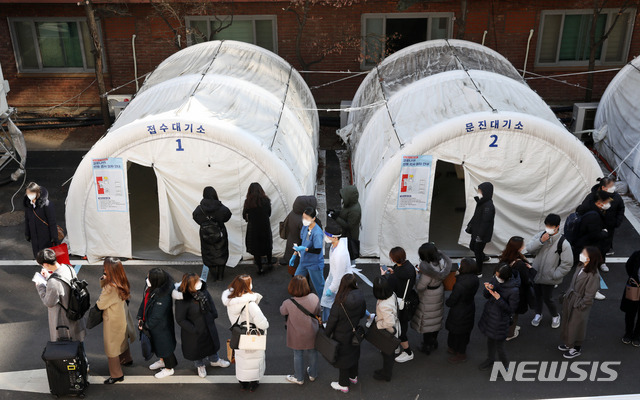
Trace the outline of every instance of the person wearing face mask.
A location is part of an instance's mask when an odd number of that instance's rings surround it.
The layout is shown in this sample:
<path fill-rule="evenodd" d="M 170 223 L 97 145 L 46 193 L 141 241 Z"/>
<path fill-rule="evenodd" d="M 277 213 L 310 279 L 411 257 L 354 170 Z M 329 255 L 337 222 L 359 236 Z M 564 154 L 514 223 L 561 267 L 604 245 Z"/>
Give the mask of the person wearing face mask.
<path fill-rule="evenodd" d="M 607 230 L 608 236 L 603 241 L 601 250 L 604 259 L 611 252 L 613 245 L 613 240 L 616 229 L 621 225 L 624 220 L 625 205 L 623 200 L 619 193 L 616 192 L 615 180 L 611 177 L 607 176 L 598 179 L 598 183 L 592 187 L 591 192 L 587 195 L 582 204 L 578 207 L 577 212 L 582 213 L 586 212 L 590 209 L 590 205 L 595 202 L 598 191 L 602 191 L 608 193 L 612 199 L 609 207 L 604 214 L 604 225 Z M 609 269 L 604 262 L 600 268 L 602 272 L 608 272 Z"/>
<path fill-rule="evenodd" d="M 508 265 L 512 270 L 512 280 L 515 281 L 519 291 L 519 300 L 517 309 L 514 313 L 508 334 L 507 341 L 517 338 L 519 334 L 520 328 L 517 324 L 519 315 L 524 314 L 528 311 L 529 305 L 534 303 L 535 296 L 532 284 L 532 277 L 535 273 L 531 265 L 524 255 L 526 251 L 523 238 L 519 236 L 515 236 L 510 238 L 504 250 L 500 256 L 499 261 Z"/>
<path fill-rule="evenodd" d="M 252 278 L 248 275 L 244 274 L 236 277 L 222 294 L 222 302 L 227 308 L 228 316 L 231 324 L 250 325 L 264 332 L 269 328 L 269 323 L 259 306 L 263 296 L 258 293 L 253 292 Z M 243 391 L 248 390 L 253 393 L 259 386 L 259 381 L 264 375 L 266 366 L 265 355 L 265 350 L 243 350 L 235 349 L 236 378 L 240 383 Z M 248 310 L 249 321 L 247 321 L 247 312 Z"/>
<path fill-rule="evenodd" d="M 318 296 L 323 296 L 325 283 L 323 274 L 324 268 L 324 259 L 323 252 L 325 236 L 323 231 L 317 220 L 317 211 L 312 208 L 306 208 L 302 217 L 302 222 L 303 226 L 300 232 L 301 243 L 293 247 L 295 251 L 294 256 L 299 258 L 299 263 L 294 275 L 309 275 L 314 288 Z M 293 257 L 290 263 L 293 264 Z"/>
<path fill-rule="evenodd" d="M 271 212 L 271 202 L 259 183 L 253 182 L 249 186 L 242 213 L 243 219 L 247 222 L 246 235 L 245 241 L 247 252 L 253 255 L 254 261 L 257 267 L 259 276 L 273 269 L 272 253 L 273 243 L 270 220 Z M 263 269 L 262 257 L 266 257 L 266 268 Z"/>
<path fill-rule="evenodd" d="M 474 252 L 478 269 L 478 273 L 482 274 L 483 263 L 489 259 L 484 252 L 485 245 L 490 242 L 493 234 L 495 215 L 495 208 L 492 200 L 494 187 L 490 182 L 483 182 L 478 187 L 478 195 L 474 198 L 477 204 L 473 216 L 467 226 L 465 231 L 471 235 L 471 239 L 469 249 Z"/>
<path fill-rule="evenodd" d="M 448 345 L 448 353 L 453 355 L 447 360 L 453 364 L 457 364 L 467 361 L 466 350 L 470 340 L 470 335 L 473 329 L 475 320 L 475 295 L 479 287 L 479 280 L 476 275 L 476 265 L 475 260 L 469 258 L 465 258 L 460 261 L 460 266 L 457 272 L 456 280 L 451 293 L 445 303 L 450 309 L 446 320 L 445 327 L 449 332 L 447 341 Z"/>
<path fill-rule="evenodd" d="M 342 233 L 341 227 L 333 222 L 327 225 L 324 237 L 325 242 L 331 244 L 329 252 L 329 262 L 330 266 L 328 275 L 325 284 L 325 288 L 321 298 L 320 305 L 323 307 L 322 316 L 323 323 L 327 321 L 330 311 L 335 299 L 342 278 L 345 274 L 352 273 L 352 267 L 347 243 L 349 239 L 341 237 Z"/>
<path fill-rule="evenodd" d="M 512 316 L 517 311 L 519 300 L 519 292 L 516 281 L 512 277 L 512 268 L 508 265 L 504 263 L 499 263 L 496 268 L 494 277 L 489 282 L 485 282 L 483 296 L 488 299 L 484 307 L 483 312 L 478 324 L 480 331 L 487 336 L 488 353 L 487 358 L 479 367 L 482 370 L 486 370 L 491 369 L 495 360 L 496 351 L 500 360 L 506 368 L 509 363 L 505 348 L 505 343 L 510 325 Z"/>
<path fill-rule="evenodd" d="M 159 268 L 153 268 L 148 272 L 143 298 L 138 311 L 137 317 L 139 330 L 144 330 L 149 332 L 153 353 L 160 359 L 149 366 L 151 370 L 161 370 L 154 375 L 159 379 L 173 375 L 177 360 L 174 353 L 176 345 L 173 310 L 172 292 L 174 288 L 174 281 L 167 272 Z"/>
<path fill-rule="evenodd" d="M 207 376 L 206 366 L 226 368 L 231 364 L 217 355 L 220 348 L 220 342 L 215 322 L 218 315 L 213 299 L 206 287 L 206 283 L 201 280 L 197 273 L 188 273 L 183 275 L 182 281 L 177 288 L 173 290 L 172 297 L 175 301 L 175 318 L 177 323 L 181 328 L 181 336 L 182 350 L 184 358 L 194 362 L 198 374 L 202 379 Z"/>
<path fill-rule="evenodd" d="M 578 261 L 578 256 L 584 247 L 593 246 L 598 248 L 602 254 L 606 254 L 607 248 L 609 241 L 609 232 L 606 221 L 606 216 L 611 208 L 611 203 L 613 199 L 609 192 L 598 190 L 593 199 L 588 204 L 580 206 L 576 212 L 581 215 L 581 219 L 576 238 L 572 244 L 574 255 L 574 262 Z"/>
<path fill-rule="evenodd" d="M 600 284 L 599 268 L 602 263 L 602 257 L 598 248 L 592 246 L 588 246 L 583 249 L 579 256 L 579 264 L 568 288 L 564 295 L 562 306 L 562 314 L 565 322 L 562 327 L 562 344 L 557 348 L 564 353 L 564 357 L 570 359 L 580 356 L 582 351 L 582 345 L 585 339 L 588 320 L 595 296 Z"/>
<path fill-rule="evenodd" d="M 49 195 L 47 189 L 31 181 L 27 186 L 25 196 L 23 201 L 25 218 L 25 239 L 31 243 L 34 259 L 39 251 L 59 244 L 58 237 L 58 232 L 54 205 L 49 199 Z"/>
<path fill-rule="evenodd" d="M 288 266 L 289 275 L 294 276 L 299 261 L 298 257 L 292 257 L 294 254 L 293 246 L 300 242 L 300 232 L 303 226 L 302 223 L 302 217 L 305 209 L 308 208 L 317 209 L 317 199 L 312 195 L 308 195 L 306 196 L 298 196 L 293 203 L 292 209 L 287 216 L 284 221 L 281 222 L 281 238 L 286 240 L 285 250 L 283 258 L 280 261 L 280 265 L 288 265 Z M 289 265 L 290 262 L 293 258 L 293 265 Z"/>
<path fill-rule="evenodd" d="M 133 363 L 128 344 L 136 339 L 135 326 L 129 312 L 130 286 L 121 261 L 117 258 L 106 257 L 103 264 L 104 272 L 101 278 L 100 283 L 102 290 L 95 306 L 103 312 L 103 335 L 105 352 L 107 356 L 110 376 L 103 384 L 113 384 L 124 380 L 122 366 L 131 366 Z"/>
<path fill-rule="evenodd" d="M 532 266 L 537 272 L 533 281 L 535 297 L 535 315 L 531 323 L 535 327 L 539 326 L 542 319 L 543 305 L 546 305 L 552 317 L 551 328 L 559 328 L 561 321 L 561 317 L 553 298 L 555 286 L 560 285 L 573 266 L 573 252 L 569 243 L 560 232 L 561 217 L 556 214 L 550 214 L 544 219 L 545 230 L 540 232 L 528 241 L 526 247 L 526 252 L 535 255 Z"/>

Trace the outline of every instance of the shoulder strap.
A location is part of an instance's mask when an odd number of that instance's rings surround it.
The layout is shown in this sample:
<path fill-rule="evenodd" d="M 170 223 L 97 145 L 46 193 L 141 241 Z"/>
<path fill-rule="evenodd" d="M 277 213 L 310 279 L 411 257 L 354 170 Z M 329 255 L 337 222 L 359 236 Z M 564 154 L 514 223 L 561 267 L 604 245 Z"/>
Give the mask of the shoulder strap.
<path fill-rule="evenodd" d="M 245 304 L 241 310 L 238 315 L 238 317 L 233 325 L 237 325 L 239 321 L 240 317 L 242 313 L 245 309 L 247 304 Z"/>
<path fill-rule="evenodd" d="M 355 328 L 343 304 L 344 303 L 340 303 L 341 306 L 351 326 L 353 331 L 355 332 L 356 329 Z"/>
<path fill-rule="evenodd" d="M 212 221 L 212 217 L 207 214 L 202 208 L 201 205 L 198 205 L 198 206 L 202 212 L 205 217 L 208 221 Z"/>
<path fill-rule="evenodd" d="M 407 279 L 407 281 L 403 297 L 403 302 L 405 299 L 407 294 L 410 281 L 410 279 Z"/>
<path fill-rule="evenodd" d="M 566 239 L 564 236 L 564 235 L 561 234 L 560 238 L 558 240 L 556 252 L 557 254 L 561 254 L 562 252 L 562 250 L 563 244 Z"/>
<path fill-rule="evenodd" d="M 48 226 L 50 225 L 39 216 L 38 215 L 35 211 L 36 210 L 32 208 L 32 211 L 37 218 L 43 223 L 47 226 Z"/>
<path fill-rule="evenodd" d="M 319 319 L 317 315 L 315 315 L 299 304 L 295 299 L 291 298 L 290 299 L 295 306 L 302 312 L 312 318 L 319 321 Z"/>

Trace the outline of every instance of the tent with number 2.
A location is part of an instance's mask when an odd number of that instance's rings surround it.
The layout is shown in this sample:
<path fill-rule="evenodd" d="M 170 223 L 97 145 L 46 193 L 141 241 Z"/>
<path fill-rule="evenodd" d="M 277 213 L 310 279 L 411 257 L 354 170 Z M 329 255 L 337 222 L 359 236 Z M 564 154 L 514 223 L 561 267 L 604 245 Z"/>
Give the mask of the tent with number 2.
<path fill-rule="evenodd" d="M 277 237 L 278 223 L 284 219 L 297 196 L 315 192 L 319 122 L 315 104 L 309 89 L 297 71 L 277 55 L 254 45 L 231 41 L 212 41 L 188 47 L 166 59 L 146 79 L 142 87 L 108 132 L 85 156 L 73 177 L 66 203 L 66 221 L 71 253 L 87 256 L 91 262 L 106 256 L 133 257 L 155 259 L 194 257 L 200 254 L 198 227 L 191 214 L 201 200 L 204 186 L 214 186 L 222 202 L 234 213 L 226 225 L 229 233 L 230 251 L 229 265 L 235 265 L 245 253 L 246 224 L 241 215 L 245 196 L 250 183 L 259 181 L 272 203 L 271 223 L 273 236 Z M 274 239 L 274 255 L 283 251 L 283 242 Z"/>
<path fill-rule="evenodd" d="M 484 181 L 493 182 L 496 213 L 493 240 L 487 247 L 486 253 L 498 253 L 512 235 L 529 237 L 544 227 L 543 220 L 548 213 L 559 213 L 564 220 L 582 200 L 601 173 L 595 158 L 583 144 L 565 129 L 548 106 L 528 85 L 512 65 L 500 54 L 484 46 L 460 40 L 433 40 L 414 45 L 390 55 L 366 76 L 355 95 L 347 125 L 339 132 L 351 150 L 354 182 L 359 191 L 362 205 L 361 255 L 380 256 L 382 262 L 388 262 L 388 251 L 395 246 L 403 246 L 413 260 L 421 243 L 432 240 L 443 250 L 459 250 L 466 255 L 470 237 L 464 230 L 474 211 L 477 186 Z"/>

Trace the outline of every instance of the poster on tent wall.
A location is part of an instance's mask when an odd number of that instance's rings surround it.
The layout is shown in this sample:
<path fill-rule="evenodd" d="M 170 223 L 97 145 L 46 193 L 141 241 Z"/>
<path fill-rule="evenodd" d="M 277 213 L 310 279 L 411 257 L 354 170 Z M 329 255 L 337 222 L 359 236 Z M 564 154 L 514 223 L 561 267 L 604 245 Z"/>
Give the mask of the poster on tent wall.
<path fill-rule="evenodd" d="M 92 159 L 94 180 L 96 191 L 97 210 L 100 212 L 127 212 L 127 194 L 125 182 L 125 172 L 122 158 L 106 158 L 102 159 Z"/>
<path fill-rule="evenodd" d="M 397 209 L 415 209 L 426 210 L 428 205 L 429 190 L 432 164 L 432 155 L 422 155 L 420 156 L 403 156 L 400 177 L 397 206 Z"/>

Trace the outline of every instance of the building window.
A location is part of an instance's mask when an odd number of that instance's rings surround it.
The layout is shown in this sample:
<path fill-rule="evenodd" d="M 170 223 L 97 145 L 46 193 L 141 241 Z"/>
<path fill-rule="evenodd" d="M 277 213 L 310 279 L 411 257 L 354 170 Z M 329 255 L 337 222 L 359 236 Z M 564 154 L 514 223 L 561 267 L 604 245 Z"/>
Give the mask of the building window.
<path fill-rule="evenodd" d="M 542 11 L 540 30 L 538 41 L 536 64 L 540 66 L 587 66 L 590 53 L 589 41 L 593 14 L 591 10 Z M 625 63 L 627 58 L 635 13 L 635 9 L 627 9 L 619 17 L 608 37 L 596 50 L 596 65 Z M 597 18 L 595 38 L 597 42 L 609 30 L 619 11 L 615 9 L 605 9 Z"/>
<path fill-rule="evenodd" d="M 375 66 L 387 55 L 414 44 L 428 40 L 450 38 L 452 34 L 453 13 L 393 13 L 389 14 L 362 14 L 363 55 L 362 68 Z"/>
<path fill-rule="evenodd" d="M 254 44 L 277 53 L 276 16 L 272 15 L 248 16 L 223 16 L 187 17 L 186 20 L 188 45 L 199 43 L 212 40 L 234 40 Z"/>
<path fill-rule="evenodd" d="M 13 46 L 19 72 L 95 72 L 95 63 L 92 51 L 94 47 L 85 18 L 67 18 L 63 19 L 49 18 L 28 19 L 22 18 L 10 18 L 9 23 Z"/>

